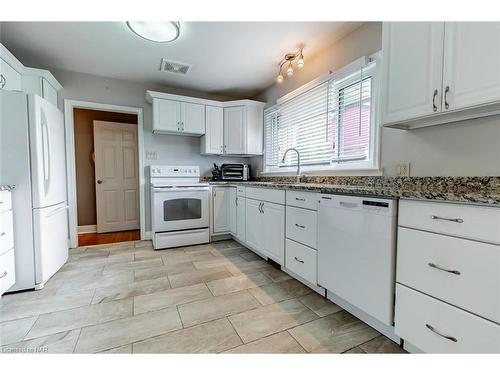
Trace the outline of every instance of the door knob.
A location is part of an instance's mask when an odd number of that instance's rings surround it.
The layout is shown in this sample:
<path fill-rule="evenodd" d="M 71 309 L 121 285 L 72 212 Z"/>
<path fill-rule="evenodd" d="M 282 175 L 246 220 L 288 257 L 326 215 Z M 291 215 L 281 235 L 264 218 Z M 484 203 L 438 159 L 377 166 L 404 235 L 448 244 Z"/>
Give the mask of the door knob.
<path fill-rule="evenodd" d="M 97 180 L 98 185 L 99 184 L 102 184 L 103 182 L 103 180 Z"/>

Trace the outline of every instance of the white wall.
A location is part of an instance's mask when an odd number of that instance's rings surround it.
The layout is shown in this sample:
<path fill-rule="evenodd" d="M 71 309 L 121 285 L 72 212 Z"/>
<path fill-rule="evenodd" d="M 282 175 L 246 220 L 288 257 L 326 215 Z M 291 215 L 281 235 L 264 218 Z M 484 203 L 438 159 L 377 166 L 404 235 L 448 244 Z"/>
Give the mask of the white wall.
<path fill-rule="evenodd" d="M 381 165 L 384 175 L 391 176 L 395 174 L 395 165 L 400 161 L 410 162 L 410 172 L 412 176 L 500 176 L 500 116 L 492 117 L 407 131 L 385 128 L 381 129 Z M 267 101 L 268 106 L 274 105 L 278 98 L 319 76 L 343 66 L 359 57 L 369 55 L 381 49 L 382 23 L 366 23 L 316 56 L 306 57 L 306 66 L 291 78 L 286 78 L 282 85 L 274 84 L 255 97 L 259 100 Z M 253 157 L 252 162 L 254 169 L 262 170 L 262 157 Z"/>
<path fill-rule="evenodd" d="M 199 165 L 202 175 L 210 175 L 213 163 L 220 164 L 224 162 L 245 162 L 245 158 L 232 158 L 213 156 L 200 156 L 200 138 L 195 137 L 164 135 L 152 135 L 152 107 L 145 99 L 145 90 L 152 90 L 201 97 L 218 100 L 225 100 L 230 99 L 224 97 L 208 96 L 201 93 L 155 85 L 150 85 L 90 75 L 81 73 L 50 69 L 64 88 L 59 93 L 59 107 L 63 109 L 64 99 L 70 99 L 102 103 L 138 107 L 143 108 L 144 120 L 144 151 L 156 151 L 158 155 L 158 160 L 146 160 L 144 156 L 145 166 L 144 174 L 147 182 L 149 178 L 149 165 L 156 164 L 172 164 Z M 146 231 L 150 231 L 150 194 L 148 186 L 145 191 L 146 203 Z"/>

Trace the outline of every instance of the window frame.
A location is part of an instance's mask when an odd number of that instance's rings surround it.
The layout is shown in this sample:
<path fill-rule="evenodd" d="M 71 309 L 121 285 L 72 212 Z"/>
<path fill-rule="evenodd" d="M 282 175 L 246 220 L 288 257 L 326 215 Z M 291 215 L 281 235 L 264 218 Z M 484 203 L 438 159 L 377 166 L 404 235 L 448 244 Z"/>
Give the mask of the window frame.
<path fill-rule="evenodd" d="M 381 61 L 381 52 L 379 51 L 371 56 L 367 59 L 363 57 L 340 69 L 339 71 L 349 68 L 350 65 L 359 64 L 362 58 L 365 65 L 375 61 L 375 67 L 370 75 L 371 79 L 371 92 L 370 96 L 373 109 L 371 110 L 370 125 L 370 138 L 368 158 L 366 160 L 354 161 L 334 161 L 329 164 L 317 165 L 301 165 L 301 169 L 304 174 L 333 175 L 339 174 L 348 175 L 381 175 L 380 164 L 380 123 L 379 119 L 380 107 L 380 80 L 379 80 Z M 280 116 L 280 104 L 306 92 L 311 89 L 326 82 L 331 80 L 339 72 L 331 72 L 328 74 L 320 77 L 300 87 L 277 100 L 277 104 L 265 110 L 265 115 L 273 112 L 276 116 Z M 295 174 L 297 166 L 281 167 L 275 167 L 269 168 L 266 164 L 266 152 L 267 146 L 264 138 L 263 170 L 262 175 L 286 175 Z M 348 80 L 337 90 L 340 90 L 356 82 L 355 80 Z"/>

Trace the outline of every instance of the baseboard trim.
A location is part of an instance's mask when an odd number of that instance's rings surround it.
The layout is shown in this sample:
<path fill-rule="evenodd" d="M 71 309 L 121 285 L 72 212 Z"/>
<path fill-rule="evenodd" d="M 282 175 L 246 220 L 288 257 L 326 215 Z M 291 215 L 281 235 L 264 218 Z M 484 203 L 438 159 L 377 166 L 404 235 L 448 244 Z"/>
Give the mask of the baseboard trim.
<path fill-rule="evenodd" d="M 77 227 L 77 230 L 79 234 L 86 233 L 96 233 L 97 231 L 97 226 L 95 225 L 82 225 Z"/>

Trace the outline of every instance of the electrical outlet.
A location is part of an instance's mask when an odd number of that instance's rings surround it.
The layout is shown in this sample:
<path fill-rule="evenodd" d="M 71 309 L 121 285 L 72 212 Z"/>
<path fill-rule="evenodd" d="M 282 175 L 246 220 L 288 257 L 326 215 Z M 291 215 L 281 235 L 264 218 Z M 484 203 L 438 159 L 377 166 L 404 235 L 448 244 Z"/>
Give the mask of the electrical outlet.
<path fill-rule="evenodd" d="M 401 162 L 397 164 L 395 168 L 395 172 L 396 176 L 405 177 L 409 177 L 410 175 L 410 163 L 408 162 Z"/>
<path fill-rule="evenodd" d="M 156 151 L 146 151 L 146 159 L 149 160 L 156 160 L 158 159 L 158 155 Z"/>

